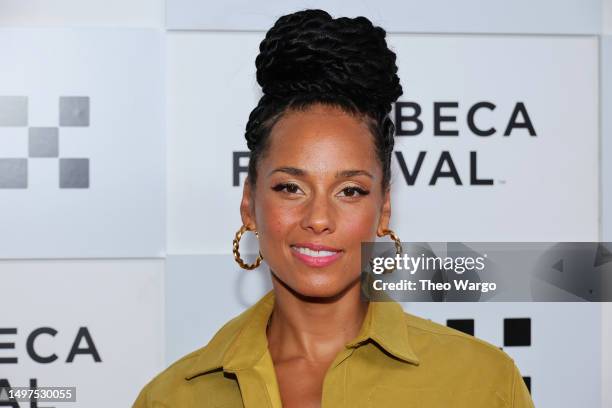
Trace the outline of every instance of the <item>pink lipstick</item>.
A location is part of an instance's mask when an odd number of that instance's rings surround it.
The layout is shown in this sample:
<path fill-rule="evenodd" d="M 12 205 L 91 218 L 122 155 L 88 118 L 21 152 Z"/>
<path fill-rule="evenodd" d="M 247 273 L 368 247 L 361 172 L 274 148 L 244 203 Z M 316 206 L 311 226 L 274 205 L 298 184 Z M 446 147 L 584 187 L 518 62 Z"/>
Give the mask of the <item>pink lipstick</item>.
<path fill-rule="evenodd" d="M 343 251 L 339 249 L 318 244 L 308 243 L 298 243 L 291 246 L 292 254 L 298 259 L 307 265 L 313 267 L 324 267 L 329 265 L 338 259 L 342 255 Z"/>

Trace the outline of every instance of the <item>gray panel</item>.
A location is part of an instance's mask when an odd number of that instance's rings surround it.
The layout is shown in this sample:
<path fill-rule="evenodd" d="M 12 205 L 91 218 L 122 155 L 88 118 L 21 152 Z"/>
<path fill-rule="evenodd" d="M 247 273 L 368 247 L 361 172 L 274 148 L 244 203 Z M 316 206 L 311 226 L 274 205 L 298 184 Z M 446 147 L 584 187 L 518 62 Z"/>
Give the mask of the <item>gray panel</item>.
<path fill-rule="evenodd" d="M 75 158 L 63 158 L 59 160 L 60 170 L 60 188 L 89 188 L 89 159 Z"/>
<path fill-rule="evenodd" d="M 270 274 L 265 262 L 255 270 L 243 270 L 235 262 L 232 255 L 168 255 L 166 261 L 165 286 L 165 300 L 166 362 L 169 364 L 187 353 L 205 345 L 212 336 L 226 322 L 253 304 L 271 288 Z M 245 255 L 246 262 L 252 262 L 255 255 Z M 232 243 L 227 241 L 228 248 Z"/>
<path fill-rule="evenodd" d="M 601 241 L 612 241 L 612 36 L 601 36 L 601 107 L 601 151 Z"/>
<path fill-rule="evenodd" d="M 0 127 L 0 158 L 27 158 L 28 154 L 28 127 L 59 127 L 59 157 L 50 159 L 34 158 L 27 159 L 28 190 L 0 189 L 0 258 L 19 259 L 114 258 L 156 258 L 165 256 L 165 155 L 163 85 L 163 48 L 166 35 L 158 29 L 94 29 L 86 27 L 46 28 L 0 28 L 0 95 L 27 95 L 29 123 L 27 127 Z M 60 97 L 89 97 L 89 122 L 83 110 L 77 123 L 89 123 L 89 127 L 60 127 Z M 89 158 L 89 173 L 86 164 L 71 172 L 64 162 L 63 188 L 60 188 L 60 161 L 64 158 Z M 114 2 L 112 8 L 120 9 L 123 2 Z M 60 0 L 65 6 L 76 2 Z M 80 401 L 82 406 L 97 406 Z M 1 15 L 6 9 L 0 5 Z M 81 239 L 85 232 L 88 240 Z"/>
<path fill-rule="evenodd" d="M 25 96 L 0 96 L 0 126 L 27 126 L 28 122 L 28 98 Z"/>
<path fill-rule="evenodd" d="M 79 96 L 67 96 L 63 97 L 60 97 L 59 104 L 59 126 L 89 126 L 89 110 L 90 106 L 89 97 Z"/>
<path fill-rule="evenodd" d="M 0 158 L 0 188 L 27 188 L 27 159 L 23 158 Z"/>
<path fill-rule="evenodd" d="M 54 127 L 31 127 L 29 130 L 29 137 L 28 141 L 29 149 L 29 157 L 58 157 L 59 151 L 59 139 L 58 128 Z"/>
<path fill-rule="evenodd" d="M 268 30 L 279 16 L 306 8 L 322 8 L 334 16 L 353 16 L 364 15 L 390 32 L 427 33 L 541 33 L 564 34 L 599 34 L 602 28 L 602 11 L 601 0 L 515 0 L 511 1 L 503 0 L 431 0 L 427 1 L 407 0 L 403 1 L 387 0 L 344 2 L 340 0 L 315 0 L 290 2 L 279 0 L 260 2 L 245 0 L 229 0 L 222 2 L 205 2 L 197 0 L 166 0 L 166 28 L 171 29 L 235 30 Z"/>
<path fill-rule="evenodd" d="M 0 27 L 16 27 L 20 29 L 36 27 L 50 27 L 63 29 L 75 27 L 125 28 L 146 27 L 158 30 L 163 23 L 164 1 L 138 0 L 90 0 L 86 1 L 76 0 L 33 1 L 29 0 L 2 0 L 0 8 Z M 82 403 L 78 405 L 87 405 Z"/>

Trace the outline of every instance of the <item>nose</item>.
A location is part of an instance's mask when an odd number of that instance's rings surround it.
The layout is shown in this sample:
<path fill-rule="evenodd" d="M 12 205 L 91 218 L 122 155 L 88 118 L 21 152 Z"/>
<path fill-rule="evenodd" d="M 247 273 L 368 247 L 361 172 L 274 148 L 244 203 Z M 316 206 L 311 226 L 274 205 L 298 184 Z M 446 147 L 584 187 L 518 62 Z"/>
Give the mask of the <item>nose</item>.
<path fill-rule="evenodd" d="M 316 234 L 331 233 L 335 230 L 335 210 L 329 198 L 324 194 L 319 194 L 317 193 L 312 196 L 305 205 L 304 212 L 301 223 L 302 228 L 310 231 Z"/>

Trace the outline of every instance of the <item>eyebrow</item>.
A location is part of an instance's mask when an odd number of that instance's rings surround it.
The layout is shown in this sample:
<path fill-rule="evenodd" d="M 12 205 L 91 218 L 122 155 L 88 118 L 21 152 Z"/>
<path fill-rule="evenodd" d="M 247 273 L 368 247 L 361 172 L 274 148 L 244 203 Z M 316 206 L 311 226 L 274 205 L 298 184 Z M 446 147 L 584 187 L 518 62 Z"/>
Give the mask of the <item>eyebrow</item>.
<path fill-rule="evenodd" d="M 374 178 L 372 174 L 364 170 L 356 169 L 349 170 L 343 170 L 336 173 L 336 178 L 348 178 L 361 175 L 366 176 L 373 179 Z M 269 176 L 277 172 L 286 173 L 295 176 L 304 176 L 308 173 L 305 170 L 293 167 L 280 167 L 271 171 L 268 175 Z"/>

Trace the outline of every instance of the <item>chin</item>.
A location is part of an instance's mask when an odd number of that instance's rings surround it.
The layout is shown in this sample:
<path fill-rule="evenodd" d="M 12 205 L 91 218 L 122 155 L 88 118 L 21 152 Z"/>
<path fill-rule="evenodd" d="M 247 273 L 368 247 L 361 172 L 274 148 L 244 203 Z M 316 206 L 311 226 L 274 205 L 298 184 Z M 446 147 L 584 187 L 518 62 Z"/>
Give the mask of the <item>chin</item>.
<path fill-rule="evenodd" d="M 279 276 L 284 285 L 299 296 L 309 298 L 313 298 L 328 299 L 336 297 L 340 295 L 355 284 L 353 279 L 345 279 L 341 280 L 337 279 L 329 279 L 329 273 L 324 276 L 315 276 L 305 273 L 301 279 L 284 280 Z"/>
<path fill-rule="evenodd" d="M 333 298 L 341 293 L 342 289 L 332 287 L 328 286 L 308 286 L 308 287 L 295 291 L 301 295 L 301 296 L 311 298 L 318 298 L 322 299 L 329 298 Z"/>

